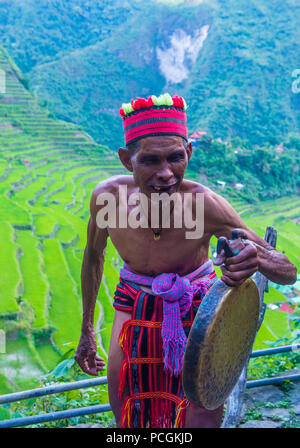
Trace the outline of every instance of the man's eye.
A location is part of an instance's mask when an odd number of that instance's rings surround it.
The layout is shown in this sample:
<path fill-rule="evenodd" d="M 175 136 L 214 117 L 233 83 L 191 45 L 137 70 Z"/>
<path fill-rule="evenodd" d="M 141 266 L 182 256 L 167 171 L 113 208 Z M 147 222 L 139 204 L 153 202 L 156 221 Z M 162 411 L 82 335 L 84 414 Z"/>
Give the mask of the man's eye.
<path fill-rule="evenodd" d="M 144 159 L 143 158 L 142 163 L 148 164 L 152 164 L 157 163 L 158 160 L 155 158 L 146 158 L 148 159 Z"/>
<path fill-rule="evenodd" d="M 185 157 L 181 154 L 177 154 L 172 156 L 168 159 L 171 161 L 178 161 L 183 159 Z"/>

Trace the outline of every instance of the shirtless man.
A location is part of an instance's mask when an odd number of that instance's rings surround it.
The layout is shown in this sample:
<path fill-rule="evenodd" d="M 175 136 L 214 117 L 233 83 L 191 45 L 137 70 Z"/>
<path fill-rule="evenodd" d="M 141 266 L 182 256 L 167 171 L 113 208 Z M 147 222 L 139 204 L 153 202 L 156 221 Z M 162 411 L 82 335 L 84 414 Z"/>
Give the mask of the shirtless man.
<path fill-rule="evenodd" d="M 83 371 L 90 375 L 95 376 L 106 367 L 104 360 L 97 355 L 96 338 L 94 327 L 94 308 L 102 276 L 107 238 L 109 237 L 123 260 L 134 273 L 155 277 L 160 274 L 172 272 L 184 276 L 195 270 L 208 261 L 209 243 L 212 236 L 231 238 L 233 229 L 241 229 L 246 233 L 247 238 L 240 253 L 228 259 L 222 253 L 218 260 L 223 274 L 221 278 L 228 286 L 238 286 L 258 270 L 270 280 L 280 284 L 293 284 L 297 277 L 296 269 L 286 256 L 273 248 L 247 226 L 226 200 L 208 188 L 195 182 L 184 179 L 187 164 L 192 154 L 192 145 L 176 133 L 168 135 L 145 135 L 134 145 L 119 149 L 119 159 L 131 174 L 123 176 L 115 176 L 99 183 L 93 191 L 90 203 L 90 219 L 88 225 L 87 240 L 82 267 L 82 283 L 83 313 L 82 332 L 75 358 Z M 164 191 L 170 194 L 177 192 L 181 195 L 192 193 L 194 198 L 198 192 L 204 195 L 204 234 L 198 239 L 185 239 L 185 233 L 187 229 L 171 227 L 167 229 L 134 228 L 99 228 L 96 221 L 97 214 L 102 206 L 97 204 L 97 197 L 103 193 L 112 193 L 116 199 L 118 214 L 118 188 L 123 185 L 127 187 L 128 195 L 134 192 L 141 192 L 150 198 L 152 192 Z M 120 379 L 120 370 L 124 357 L 118 339 L 123 323 L 131 318 L 131 312 L 116 310 L 111 337 L 108 365 L 108 381 L 109 399 L 118 427 L 120 426 L 122 401 L 118 396 L 118 390 Z M 185 427 L 219 427 L 221 423 L 223 406 L 213 411 L 189 406 L 186 413 Z M 161 235 L 158 241 L 152 237 L 155 231 Z M 142 290 L 152 293 L 151 288 L 142 286 Z M 133 206 L 128 208 L 128 213 L 132 210 Z"/>

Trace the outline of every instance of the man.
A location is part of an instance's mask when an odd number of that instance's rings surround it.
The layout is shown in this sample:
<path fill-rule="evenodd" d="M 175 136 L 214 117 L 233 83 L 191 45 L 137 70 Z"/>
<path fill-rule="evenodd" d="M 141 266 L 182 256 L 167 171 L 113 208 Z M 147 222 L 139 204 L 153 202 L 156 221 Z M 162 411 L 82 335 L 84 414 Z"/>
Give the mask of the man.
<path fill-rule="evenodd" d="M 82 267 L 83 320 L 81 336 L 75 358 L 82 370 L 93 376 L 105 368 L 104 360 L 96 355 L 96 340 L 94 328 L 94 308 L 102 276 L 107 238 L 110 237 L 124 263 L 115 295 L 115 316 L 112 330 L 108 364 L 108 386 L 110 403 L 119 427 L 219 427 L 222 419 L 223 405 L 213 411 L 195 407 L 188 403 L 184 395 L 181 382 L 182 353 L 188 332 L 202 298 L 215 279 L 215 274 L 208 257 L 209 243 L 212 236 L 231 238 L 234 228 L 245 233 L 240 252 L 230 258 L 226 258 L 223 250 L 216 263 L 221 264 L 222 279 L 228 286 L 237 286 L 259 270 L 270 280 L 280 284 L 293 284 L 296 280 L 296 268 L 284 255 L 275 250 L 246 225 L 225 199 L 200 184 L 184 179 L 185 170 L 192 153 L 192 144 L 188 143 L 186 122 L 185 103 L 183 99 L 165 94 L 157 98 L 153 96 L 147 100 L 139 99 L 123 106 L 120 112 L 123 118 L 126 148 L 119 148 L 119 159 L 132 175 L 116 176 L 99 183 L 92 193 L 86 245 Z M 175 204 L 170 212 L 174 220 L 167 229 L 163 225 L 164 207 L 160 206 L 156 224 L 152 225 L 152 198 L 155 193 L 177 194 L 178 198 L 192 197 L 192 216 L 203 220 L 203 230 L 199 236 L 187 238 L 187 227 L 184 222 L 180 228 L 175 222 Z M 104 204 L 98 199 L 110 193 L 116 199 L 116 214 L 119 218 L 124 211 L 124 199 L 120 199 L 120 187 L 126 188 L 127 217 L 136 210 L 136 205 L 130 205 L 129 197 L 133 194 L 143 193 L 149 202 L 138 210 L 148 220 L 149 226 L 100 226 L 98 219 Z M 196 216 L 197 207 L 196 200 L 200 197 L 204 198 L 202 216 Z M 184 208 L 181 202 L 180 208 L 183 214 Z M 177 292 L 182 286 L 183 292 Z"/>

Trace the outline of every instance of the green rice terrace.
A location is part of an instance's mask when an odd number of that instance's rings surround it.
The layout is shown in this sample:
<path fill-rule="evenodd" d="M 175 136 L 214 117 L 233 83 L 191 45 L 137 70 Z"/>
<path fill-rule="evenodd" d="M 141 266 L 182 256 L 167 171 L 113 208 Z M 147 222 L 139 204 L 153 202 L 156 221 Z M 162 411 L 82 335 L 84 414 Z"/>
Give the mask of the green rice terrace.
<path fill-rule="evenodd" d="M 0 95 L 0 188 L 1 192 L 0 213 L 1 224 L 0 326 L 6 337 L 6 351 L 0 355 L 0 394 L 36 387 L 38 379 L 55 367 L 65 354 L 73 354 L 79 340 L 81 323 L 81 295 L 80 278 L 81 264 L 86 241 L 86 232 L 89 215 L 89 203 L 92 190 L 99 181 L 115 174 L 124 172 L 115 152 L 94 142 L 80 127 L 55 119 L 27 89 L 21 73 L 4 51 L 0 49 L 0 68 L 6 72 L 6 91 Z M 236 199 L 231 202 L 247 224 L 263 237 L 267 226 L 272 224 L 278 231 L 277 248 L 287 254 L 292 262 L 300 269 L 299 236 L 300 197 L 289 197 L 251 205 Z M 265 297 L 267 308 L 264 322 L 258 334 L 254 348 L 266 347 L 272 341 L 291 336 L 299 316 L 300 287 L 280 287 L 272 283 Z M 107 248 L 103 279 L 99 292 L 95 315 L 99 355 L 107 358 L 113 315 L 112 299 L 118 278 L 120 260 L 110 241 Z M 108 402 L 105 393 L 101 398 L 101 402 Z"/>
<path fill-rule="evenodd" d="M 52 118 L 24 86 L 22 75 L 4 52 L 0 51 L 0 68 L 6 72 L 6 92 L 0 96 L 0 174 L 1 204 L 0 209 L 1 231 L 0 324 L 6 335 L 6 354 L 0 355 L 0 367 L 1 371 L 0 392 L 28 387 L 33 380 L 53 368 L 63 354 L 78 341 L 81 323 L 80 269 L 85 244 L 91 191 L 100 180 L 123 171 L 112 151 L 97 144 L 79 128 Z M 106 265 L 95 316 L 99 339 L 99 351 L 106 358 L 113 313 L 111 302 L 118 273 L 117 269 L 118 259 L 112 247 L 108 244 Z"/>

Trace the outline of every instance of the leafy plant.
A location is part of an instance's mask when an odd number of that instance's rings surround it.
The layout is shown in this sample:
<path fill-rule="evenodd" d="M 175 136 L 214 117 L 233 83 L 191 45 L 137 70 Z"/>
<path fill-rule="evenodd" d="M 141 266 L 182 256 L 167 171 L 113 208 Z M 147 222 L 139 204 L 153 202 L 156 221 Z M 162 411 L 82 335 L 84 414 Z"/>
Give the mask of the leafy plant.
<path fill-rule="evenodd" d="M 71 390 L 63 393 L 36 398 L 32 398 L 28 400 L 3 406 L 0 410 L 0 419 L 27 417 L 42 414 L 60 411 L 68 409 L 79 408 L 98 404 L 108 402 L 107 386 L 98 386 L 84 389 Z M 74 348 L 70 348 L 61 358 L 55 368 L 40 378 L 40 387 L 52 386 L 57 384 L 91 378 L 83 373 L 73 358 Z M 105 427 L 114 425 L 113 415 L 111 411 L 106 413 L 90 415 L 59 420 L 29 426 L 34 428 L 41 427 L 65 427 L 75 425 L 81 423 L 97 423 Z"/>
<path fill-rule="evenodd" d="M 300 350 L 293 352 L 280 353 L 273 355 L 267 355 L 263 357 L 250 358 L 248 369 L 248 379 L 258 379 L 268 377 L 273 377 L 283 373 L 288 370 L 292 370 L 298 367 L 300 362 Z M 285 336 L 275 341 L 264 341 L 271 347 L 277 347 L 285 345 L 291 345 L 294 343 L 299 343 L 299 330 L 291 332 L 291 336 Z M 287 382 L 282 388 L 288 388 Z"/>

